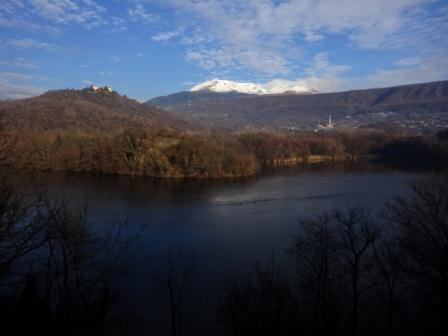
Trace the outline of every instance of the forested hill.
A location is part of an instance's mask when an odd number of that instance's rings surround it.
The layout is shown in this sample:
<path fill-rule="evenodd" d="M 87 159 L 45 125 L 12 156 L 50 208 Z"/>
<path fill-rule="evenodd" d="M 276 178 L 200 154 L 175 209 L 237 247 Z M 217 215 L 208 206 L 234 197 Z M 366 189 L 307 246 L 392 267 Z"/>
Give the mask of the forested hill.
<path fill-rule="evenodd" d="M 91 92 L 87 90 L 59 90 L 51 91 L 39 96 L 20 100 L 0 101 L 0 112 L 10 128 L 24 131 L 38 131 L 76 129 L 109 131 L 143 127 L 155 130 L 164 128 L 187 129 L 193 125 L 173 114 L 147 104 L 142 104 L 137 101 L 121 95 L 115 92 Z"/>
<path fill-rule="evenodd" d="M 172 110 L 189 117 L 195 117 L 213 125 L 227 126 L 232 128 L 249 126 L 258 127 L 283 127 L 314 128 L 317 122 L 325 121 L 330 113 L 338 126 L 350 127 L 382 122 L 387 122 L 399 124 L 407 123 L 411 126 L 419 127 L 420 122 L 438 125 L 444 125 L 448 114 L 448 81 L 434 82 L 393 87 L 342 92 L 300 95 L 294 94 L 229 97 L 217 99 L 216 94 L 208 99 L 201 99 L 195 100 L 190 98 L 186 101 L 180 101 L 176 95 L 153 99 L 148 102 Z"/>

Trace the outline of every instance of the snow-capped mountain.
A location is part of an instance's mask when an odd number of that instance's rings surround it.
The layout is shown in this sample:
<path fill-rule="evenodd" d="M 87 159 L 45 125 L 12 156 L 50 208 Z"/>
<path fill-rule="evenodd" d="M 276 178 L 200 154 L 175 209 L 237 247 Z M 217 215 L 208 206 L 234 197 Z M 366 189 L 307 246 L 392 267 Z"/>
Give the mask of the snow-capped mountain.
<path fill-rule="evenodd" d="M 246 82 L 235 82 L 227 80 L 212 79 L 214 80 L 207 81 L 199 84 L 191 88 L 190 91 L 194 92 L 197 91 L 207 91 L 223 93 L 236 91 L 237 92 L 249 94 L 262 94 L 266 91 L 259 85 L 254 83 Z"/>
<path fill-rule="evenodd" d="M 317 93 L 318 91 L 299 84 L 297 82 L 284 80 L 273 80 L 267 83 L 263 84 L 247 82 L 236 82 L 227 80 L 213 79 L 196 85 L 189 90 L 192 92 L 203 91 L 223 93 L 232 92 L 261 95 L 266 94 L 280 94 L 288 92 L 289 93 L 306 94 Z"/>

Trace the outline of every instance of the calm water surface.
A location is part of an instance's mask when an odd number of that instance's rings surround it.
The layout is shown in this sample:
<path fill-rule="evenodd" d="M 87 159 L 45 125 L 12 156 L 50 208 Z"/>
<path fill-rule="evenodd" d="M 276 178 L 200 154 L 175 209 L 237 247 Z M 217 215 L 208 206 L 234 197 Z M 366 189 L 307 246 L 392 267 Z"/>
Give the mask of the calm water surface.
<path fill-rule="evenodd" d="M 122 283 L 128 304 L 140 311 L 156 310 L 160 305 L 148 305 L 148 302 L 161 302 L 160 291 L 152 283 L 152 273 L 160 263 L 162 251 L 174 246 L 193 256 L 196 266 L 195 277 L 192 286 L 195 305 L 213 304 L 227 277 L 245 276 L 257 261 L 263 262 L 272 261 L 284 266 L 291 262 L 283 251 L 291 244 L 291 237 L 297 230 L 299 218 L 335 208 L 343 208 L 359 204 L 378 209 L 395 195 L 406 193 L 407 183 L 419 175 L 409 173 L 372 170 L 348 171 L 338 169 L 324 171 L 300 170 L 264 175 L 253 179 L 224 181 L 187 181 L 159 180 L 139 178 L 44 175 L 34 183 L 47 188 L 55 196 L 83 201 L 88 200 L 94 217 L 99 221 L 106 220 L 118 215 L 128 217 L 130 228 L 137 228 L 143 223 L 147 224 L 146 236 L 139 244 L 140 264 L 123 277 Z"/>

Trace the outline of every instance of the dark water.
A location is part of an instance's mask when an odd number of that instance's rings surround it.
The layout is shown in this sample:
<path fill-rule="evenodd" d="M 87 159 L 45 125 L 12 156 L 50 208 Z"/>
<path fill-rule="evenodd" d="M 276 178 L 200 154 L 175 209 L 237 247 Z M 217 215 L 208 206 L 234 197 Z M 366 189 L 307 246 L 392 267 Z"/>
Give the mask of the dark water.
<path fill-rule="evenodd" d="M 46 186 L 54 196 L 82 200 L 88 199 L 94 217 L 101 221 L 118 215 L 127 217 L 129 228 L 137 228 L 143 223 L 147 223 L 146 237 L 139 244 L 139 265 L 121 278 L 125 303 L 143 315 L 150 316 L 163 315 L 162 304 L 162 294 L 152 280 L 152 272 L 157 269 L 164 251 L 169 246 L 179 248 L 194 259 L 196 270 L 191 290 L 192 307 L 213 306 L 227 277 L 243 277 L 252 269 L 255 262 L 275 262 L 286 268 L 290 261 L 283 250 L 291 244 L 291 235 L 297 231 L 298 219 L 327 210 L 361 204 L 378 209 L 395 195 L 405 193 L 407 189 L 407 182 L 419 176 L 411 173 L 383 171 L 376 169 L 325 169 L 317 172 L 313 170 L 291 170 L 264 175 L 253 179 L 226 181 L 200 181 L 160 180 L 137 178 L 45 175 L 37 179 L 36 185 Z M 143 325 L 153 323 L 144 317 Z"/>

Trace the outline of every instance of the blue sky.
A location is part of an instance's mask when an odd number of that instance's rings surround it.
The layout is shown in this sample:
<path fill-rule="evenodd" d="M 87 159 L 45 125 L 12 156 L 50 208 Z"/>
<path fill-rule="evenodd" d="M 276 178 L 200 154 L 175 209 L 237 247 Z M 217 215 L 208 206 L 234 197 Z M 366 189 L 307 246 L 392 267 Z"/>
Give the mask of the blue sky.
<path fill-rule="evenodd" d="M 225 0 L 0 0 L 0 98 L 20 98 L 39 94 L 50 89 L 85 87 L 91 83 L 109 85 L 122 94 L 141 100 L 187 89 L 194 84 L 214 78 L 264 83 L 274 80 L 307 86 L 322 91 L 338 91 L 356 88 L 377 87 L 448 79 L 448 0 L 438 0 Z"/>

